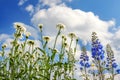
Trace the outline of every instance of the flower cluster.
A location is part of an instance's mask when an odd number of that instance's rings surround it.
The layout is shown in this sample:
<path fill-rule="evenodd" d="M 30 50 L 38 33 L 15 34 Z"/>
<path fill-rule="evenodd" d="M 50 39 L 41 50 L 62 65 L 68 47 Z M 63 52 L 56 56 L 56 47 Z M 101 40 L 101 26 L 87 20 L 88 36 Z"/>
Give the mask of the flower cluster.
<path fill-rule="evenodd" d="M 71 32 L 71 33 L 68 34 L 68 35 L 72 40 L 72 38 L 76 38 L 76 35 L 75 34 Z"/>
<path fill-rule="evenodd" d="M 20 31 L 21 32 L 25 32 L 26 30 L 26 29 L 22 23 L 16 22 L 15 24 L 14 22 L 14 27 L 15 29 Z"/>
<path fill-rule="evenodd" d="M 112 50 L 110 45 L 108 43 L 106 47 L 107 57 L 107 62 L 106 67 L 108 68 L 112 68 L 110 67 L 115 68 L 117 68 L 118 65 L 117 64 L 115 61 L 114 56 L 114 54 Z"/>
<path fill-rule="evenodd" d="M 88 68 L 90 67 L 89 60 L 89 56 L 87 55 L 86 48 L 84 47 L 82 47 L 82 52 L 80 58 L 80 64 L 81 68 L 79 69 L 85 68 L 83 67 Z"/>
<path fill-rule="evenodd" d="M 111 75 L 112 80 L 114 80 L 114 75 L 116 74 L 120 74 L 120 69 L 117 69 L 118 66 L 116 62 L 115 61 L 114 54 L 113 50 L 112 50 L 110 45 L 108 43 L 106 46 L 107 57 L 107 61 L 106 66 L 108 70 L 111 74 L 112 76 Z"/>
<path fill-rule="evenodd" d="M 89 60 L 89 56 L 87 55 L 86 48 L 84 47 L 82 47 L 82 52 L 80 56 L 80 71 L 83 73 L 81 74 L 85 76 L 82 78 L 85 78 L 85 80 L 88 80 L 88 77 L 87 68 L 90 68 Z"/>
<path fill-rule="evenodd" d="M 29 40 L 28 43 L 28 45 L 34 45 L 34 41 L 33 40 Z"/>
<path fill-rule="evenodd" d="M 120 74 L 120 69 L 118 69 L 116 70 L 117 74 Z"/>
<path fill-rule="evenodd" d="M 48 42 L 50 39 L 50 37 L 48 36 L 44 36 L 43 39 L 44 41 Z"/>
<path fill-rule="evenodd" d="M 7 46 L 8 45 L 4 44 L 3 43 L 2 48 L 6 48 Z"/>
<path fill-rule="evenodd" d="M 94 58 L 96 60 L 103 60 L 104 58 L 104 52 L 103 47 L 100 42 L 98 38 L 97 37 L 95 32 L 93 32 L 92 35 L 92 58 Z"/>
<path fill-rule="evenodd" d="M 64 29 L 65 27 L 65 25 L 61 23 L 58 23 L 56 27 L 59 29 Z"/>
<path fill-rule="evenodd" d="M 24 24 L 19 22 L 15 22 L 17 23 L 14 23 L 14 27 L 16 31 L 14 34 L 14 38 L 15 36 L 17 40 L 18 38 L 21 39 L 23 38 L 23 33 L 25 37 L 26 36 L 27 39 L 31 34 L 30 32 L 26 32 L 26 29 Z"/>
<path fill-rule="evenodd" d="M 26 32 L 25 35 L 27 39 L 31 34 L 30 32 Z"/>

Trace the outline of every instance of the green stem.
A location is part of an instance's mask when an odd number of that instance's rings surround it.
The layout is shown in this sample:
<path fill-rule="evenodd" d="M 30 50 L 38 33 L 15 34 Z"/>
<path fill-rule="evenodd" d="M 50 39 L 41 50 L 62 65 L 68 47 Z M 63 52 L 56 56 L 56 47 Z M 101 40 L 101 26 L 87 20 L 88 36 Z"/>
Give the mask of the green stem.
<path fill-rule="evenodd" d="M 72 65 L 70 61 L 70 57 L 71 53 L 70 50 L 71 52 L 71 47 L 73 40 L 73 38 L 71 38 L 69 49 L 68 54 L 67 52 L 68 58 L 68 63 L 69 69 L 68 70 L 69 74 L 68 72 L 69 75 L 71 71 L 70 72 L 71 68 L 71 64 Z"/>
<path fill-rule="evenodd" d="M 84 65 L 85 75 L 85 80 L 88 80 L 87 74 L 87 70 L 85 66 Z M 84 63 L 85 65 L 85 60 Z"/>
<path fill-rule="evenodd" d="M 43 47 L 43 34 L 41 29 L 40 33 L 41 31 L 41 36 L 40 34 L 41 37 L 41 42 Z"/>
<path fill-rule="evenodd" d="M 9 62 L 10 65 L 9 66 L 10 78 L 10 80 L 14 80 L 14 78 L 15 72 L 14 74 L 15 70 L 14 72 L 15 68 L 14 65 L 15 67 L 15 61 L 13 57 L 14 57 L 16 50 L 13 49 L 15 49 L 18 38 L 17 36 L 16 36 L 13 42 L 13 47 L 12 45 L 11 53 L 10 60 L 12 60 L 12 64 L 13 64 L 12 66 Z M 20 33 L 20 30 L 18 30 L 16 34 Z"/>
<path fill-rule="evenodd" d="M 112 67 L 112 80 L 114 80 L 114 69 Z"/>
<path fill-rule="evenodd" d="M 27 41 L 28 38 L 27 37 L 24 43 L 23 52 L 24 54 L 25 50 L 25 49 Z"/>
<path fill-rule="evenodd" d="M 104 80 L 102 72 L 102 68 L 100 62 L 100 60 L 98 60 L 98 63 L 99 67 L 98 65 L 99 71 L 99 80 Z"/>
<path fill-rule="evenodd" d="M 56 45 L 57 39 L 60 34 L 61 29 L 60 28 L 56 36 L 55 41 L 53 48 L 54 49 Z"/>
<path fill-rule="evenodd" d="M 70 46 L 69 47 L 69 52 L 71 50 L 71 46 L 73 41 L 73 38 L 71 38 Z"/>

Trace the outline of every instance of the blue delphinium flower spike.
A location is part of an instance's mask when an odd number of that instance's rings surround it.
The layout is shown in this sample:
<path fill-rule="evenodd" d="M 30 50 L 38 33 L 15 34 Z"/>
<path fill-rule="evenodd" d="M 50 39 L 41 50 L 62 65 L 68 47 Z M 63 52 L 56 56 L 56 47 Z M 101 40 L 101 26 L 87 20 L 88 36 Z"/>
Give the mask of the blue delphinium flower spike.
<path fill-rule="evenodd" d="M 84 47 L 82 47 L 82 52 L 80 56 L 80 72 L 81 70 L 83 74 L 84 72 L 85 78 L 87 80 L 88 80 L 87 69 L 88 68 L 90 67 L 89 60 L 89 56 L 87 55 L 86 48 Z"/>
<path fill-rule="evenodd" d="M 94 58 L 93 62 L 95 63 L 98 70 L 99 75 L 98 73 L 99 77 L 99 79 L 102 80 L 104 79 L 104 73 L 103 75 L 104 66 L 105 62 L 104 64 L 104 54 L 105 50 L 104 52 L 103 47 L 98 38 L 96 32 L 93 32 L 92 35 L 92 49 L 91 47 L 92 56 L 93 60 Z"/>
<path fill-rule="evenodd" d="M 117 73 L 118 74 L 120 73 L 120 69 L 117 69 L 117 66 L 118 66 L 117 63 L 115 62 L 115 58 L 114 58 L 114 52 L 112 51 L 111 46 L 108 43 L 106 47 L 106 52 L 107 52 L 107 64 L 106 64 L 106 67 L 108 70 L 109 73 L 111 73 L 112 76 L 111 76 L 112 80 L 114 80 L 114 76 Z M 117 69 L 117 70 L 116 70 Z"/>

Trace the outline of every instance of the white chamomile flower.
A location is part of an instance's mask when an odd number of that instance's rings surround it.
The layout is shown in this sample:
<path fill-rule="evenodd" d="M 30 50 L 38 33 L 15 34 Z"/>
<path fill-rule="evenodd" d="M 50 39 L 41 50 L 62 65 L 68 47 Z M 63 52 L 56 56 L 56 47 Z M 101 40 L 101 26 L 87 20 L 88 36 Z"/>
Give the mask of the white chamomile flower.
<path fill-rule="evenodd" d="M 19 22 L 15 22 L 17 23 L 14 23 L 14 27 L 16 30 L 20 30 L 20 32 L 25 32 L 26 30 L 27 29 L 23 26 L 25 25 Z"/>
<path fill-rule="evenodd" d="M 76 38 L 76 35 L 74 33 L 70 33 L 67 35 L 71 38 Z"/>
<path fill-rule="evenodd" d="M 43 28 L 43 24 L 38 24 L 38 26 L 41 30 Z"/>
<path fill-rule="evenodd" d="M 6 48 L 7 46 L 7 44 L 3 44 L 2 47 L 2 48 Z"/>
<path fill-rule="evenodd" d="M 56 27 L 59 29 L 64 29 L 65 27 L 65 25 L 61 23 L 58 23 Z"/>
<path fill-rule="evenodd" d="M 26 38 L 27 38 L 32 34 L 30 32 L 25 32 Z"/>
<path fill-rule="evenodd" d="M 48 36 L 43 36 L 43 38 L 47 43 L 50 39 L 50 37 Z"/>

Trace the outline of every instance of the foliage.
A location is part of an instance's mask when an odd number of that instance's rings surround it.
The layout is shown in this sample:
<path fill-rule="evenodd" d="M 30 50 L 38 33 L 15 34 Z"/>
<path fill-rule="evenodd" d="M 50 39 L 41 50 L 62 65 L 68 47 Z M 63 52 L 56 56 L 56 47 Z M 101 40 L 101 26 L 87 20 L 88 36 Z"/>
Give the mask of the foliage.
<path fill-rule="evenodd" d="M 43 25 L 41 24 L 38 25 L 40 32 L 40 43 L 42 44 L 37 47 L 35 45 L 35 40 L 30 40 L 29 37 L 32 34 L 28 32 L 27 32 L 24 26 L 23 26 L 19 24 L 14 24 L 15 30 L 16 30 L 14 34 L 14 39 L 11 43 L 10 41 L 12 47 L 6 52 L 7 45 L 5 44 L 2 45 L 2 49 L 0 53 L 1 54 L 0 67 L 0 80 L 76 80 L 75 77 L 75 64 L 77 64 L 77 60 L 75 58 L 78 41 L 78 39 L 74 33 L 69 33 L 68 36 L 70 40 L 70 41 L 68 44 L 66 36 L 62 35 L 62 37 L 60 38 L 62 31 L 63 30 L 65 26 L 62 24 L 57 24 L 57 28 L 58 32 L 52 45 L 51 43 L 50 45 L 54 46 L 49 48 L 50 38 L 49 36 L 43 36 Z M 105 54 L 104 56 L 105 50 L 104 52 L 103 47 L 98 38 L 96 33 L 94 31 L 92 34 L 92 46 L 91 51 L 93 60 L 92 61 L 92 62 L 89 61 L 90 59 L 88 55 L 85 47 L 82 47 L 79 64 L 80 62 L 80 71 L 79 71 L 82 75 L 81 74 L 80 79 L 87 80 L 91 80 L 89 76 L 93 76 L 93 80 L 97 80 L 94 78 L 97 78 L 99 80 L 105 80 L 105 76 L 106 69 L 110 74 L 111 72 L 111 76 L 108 78 L 106 80 L 114 80 L 115 75 L 120 74 L 120 69 L 117 69 L 117 64 L 115 61 L 113 52 L 111 49 L 110 45 L 107 45 L 106 49 L 107 55 L 106 61 L 105 58 Z M 61 40 L 61 44 L 59 44 L 59 48 L 57 48 L 58 43 L 57 45 L 58 40 Z M 24 37 L 25 37 L 25 40 L 23 41 L 19 40 Z M 72 46 L 72 45 L 75 41 L 75 46 Z"/>

